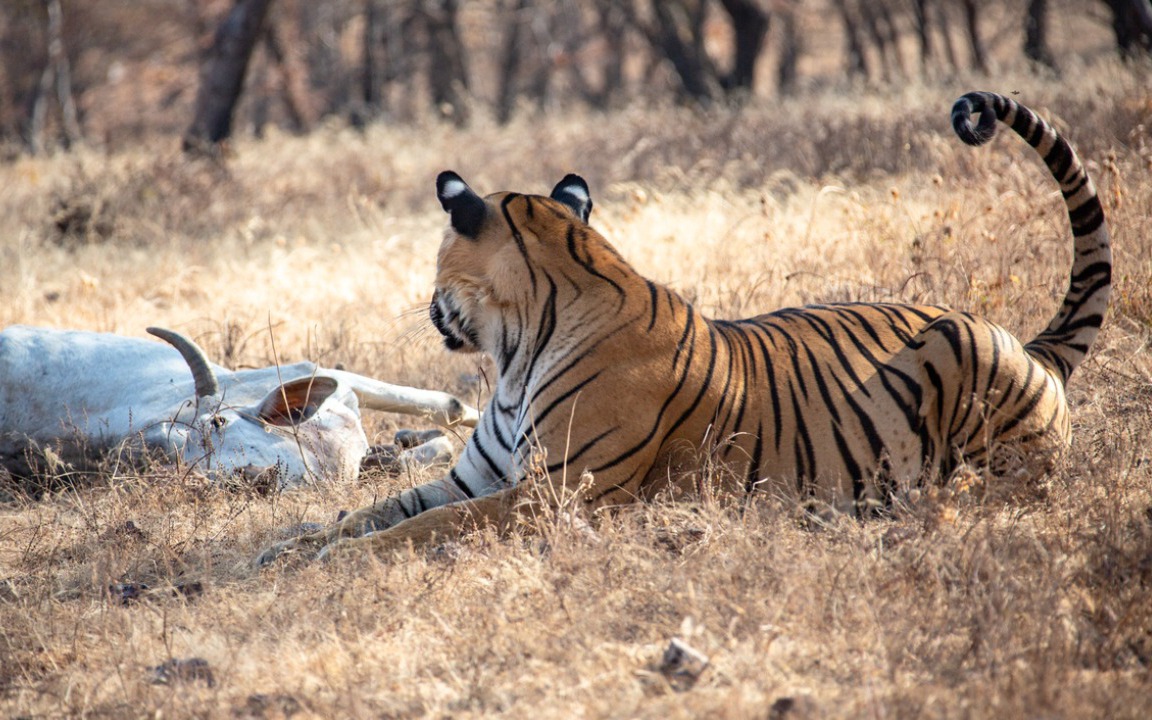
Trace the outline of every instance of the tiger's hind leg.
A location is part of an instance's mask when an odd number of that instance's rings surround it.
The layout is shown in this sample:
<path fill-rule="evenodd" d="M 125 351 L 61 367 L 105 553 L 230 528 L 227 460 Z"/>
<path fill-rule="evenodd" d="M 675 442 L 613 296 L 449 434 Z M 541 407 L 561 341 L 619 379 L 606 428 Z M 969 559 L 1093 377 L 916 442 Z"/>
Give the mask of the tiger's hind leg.
<path fill-rule="evenodd" d="M 965 466 L 996 476 L 1034 479 L 1045 472 L 1070 440 L 1070 414 L 1062 383 L 1044 364 L 1032 357 L 1012 334 L 994 323 L 967 313 L 951 312 L 936 319 L 923 328 L 915 338 L 922 388 L 921 415 L 930 444 L 925 466 L 942 481 L 947 481 L 957 468 Z"/>

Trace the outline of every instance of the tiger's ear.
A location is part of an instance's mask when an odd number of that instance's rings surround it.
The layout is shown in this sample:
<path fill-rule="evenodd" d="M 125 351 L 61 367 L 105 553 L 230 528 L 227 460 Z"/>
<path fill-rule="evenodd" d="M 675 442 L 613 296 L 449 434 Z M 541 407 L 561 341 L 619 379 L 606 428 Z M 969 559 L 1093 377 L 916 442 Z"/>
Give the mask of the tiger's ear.
<path fill-rule="evenodd" d="M 562 203 L 570 208 L 580 220 L 587 223 L 593 206 L 589 188 L 584 179 L 575 174 L 567 174 L 552 190 L 550 197 Z"/>
<path fill-rule="evenodd" d="M 439 174 L 436 181 L 437 194 L 443 209 L 451 215 L 451 225 L 459 234 L 476 239 L 487 213 L 487 207 L 483 199 L 470 188 L 459 175 L 451 171 L 446 171 Z"/>

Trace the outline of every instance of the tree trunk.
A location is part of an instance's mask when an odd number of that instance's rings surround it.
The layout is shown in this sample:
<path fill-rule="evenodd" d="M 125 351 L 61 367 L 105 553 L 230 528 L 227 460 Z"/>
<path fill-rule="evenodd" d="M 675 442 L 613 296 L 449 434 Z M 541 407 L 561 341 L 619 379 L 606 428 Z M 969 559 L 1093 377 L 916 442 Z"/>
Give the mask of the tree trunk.
<path fill-rule="evenodd" d="M 32 96 L 27 140 L 29 151 L 36 155 L 45 149 L 44 135 L 48 106 L 48 97 L 54 83 L 61 115 L 61 129 L 65 147 L 69 147 L 81 140 L 81 133 L 71 87 L 70 65 L 63 41 L 63 11 L 59 0 L 47 0 L 47 61 Z"/>
<path fill-rule="evenodd" d="M 435 109 L 444 119 L 451 119 L 456 125 L 465 125 L 468 120 L 468 112 L 461 91 L 468 88 L 465 51 L 458 31 L 458 0 L 425 0 L 428 4 L 436 6 L 430 9 L 425 7 L 424 18 L 427 23 L 430 63 L 428 75 L 432 102 Z"/>
<path fill-rule="evenodd" d="M 1147 0 L 1104 0 L 1113 13 L 1113 28 L 1118 48 L 1122 56 L 1130 57 L 1142 51 L 1147 52 L 1152 50 L 1152 4 Z"/>
<path fill-rule="evenodd" d="M 702 28 L 704 0 L 694 2 L 654 2 L 652 7 L 658 27 L 640 26 L 651 43 L 670 62 L 680 81 L 683 92 L 698 103 L 708 105 L 714 97 L 715 81 L 715 71 L 707 57 L 702 51 Z"/>
<path fill-rule="evenodd" d="M 922 71 L 928 67 L 932 57 L 932 49 L 930 25 L 930 21 L 928 17 L 930 0 L 916 0 L 913 7 L 914 16 L 919 43 L 921 66 Z"/>
<path fill-rule="evenodd" d="M 950 27 L 947 8 L 943 4 L 935 3 L 933 5 L 942 42 L 945 59 L 951 69 L 955 70 L 959 67 Z"/>
<path fill-rule="evenodd" d="M 964 13 L 965 25 L 970 45 L 973 68 L 983 74 L 987 74 L 989 70 L 986 50 L 979 32 L 978 22 L 979 18 L 979 9 L 975 0 L 963 0 L 962 5 Z"/>
<path fill-rule="evenodd" d="M 734 34 L 733 65 L 731 73 L 720 82 L 726 91 L 740 90 L 749 92 L 754 89 L 755 67 L 769 29 L 770 19 L 753 0 L 721 0 L 722 5 L 730 18 Z"/>
<path fill-rule="evenodd" d="M 380 60 L 380 55 L 384 45 L 384 28 L 386 24 L 386 10 L 380 6 L 379 0 L 365 0 L 365 13 L 362 54 L 361 98 L 369 114 L 378 114 L 383 108 L 383 73 Z"/>
<path fill-rule="evenodd" d="M 249 64 L 246 83 L 249 97 L 248 110 L 248 120 L 251 132 L 255 138 L 264 138 L 265 129 L 270 121 L 273 99 L 276 94 L 272 65 L 274 61 L 268 43 L 264 42 L 264 53 L 255 53 Z"/>
<path fill-rule="evenodd" d="M 30 100 L 30 109 L 28 113 L 27 144 L 29 153 L 36 155 L 44 151 L 44 129 L 47 110 L 47 99 L 52 86 L 53 72 L 50 61 L 45 66 Z"/>
<path fill-rule="evenodd" d="M 269 21 L 266 25 L 265 41 L 269 56 L 274 62 L 279 75 L 280 85 L 279 91 L 284 103 L 294 130 L 301 133 L 308 132 L 316 123 L 317 115 L 309 88 L 308 69 L 296 50 L 303 45 L 301 41 L 295 25 Z"/>
<path fill-rule="evenodd" d="M 49 58 L 55 71 L 57 96 L 60 105 L 65 141 L 69 146 L 81 140 L 81 133 L 76 109 L 72 92 L 70 64 L 65 50 L 63 38 L 63 13 L 59 0 L 48 0 Z"/>
<path fill-rule="evenodd" d="M 598 14 L 598 27 L 605 41 L 605 53 L 602 88 L 593 102 L 597 106 L 601 108 L 607 107 L 615 95 L 623 88 L 624 80 L 623 65 L 624 45 L 626 33 L 626 13 L 618 7 L 616 0 L 600 0 L 597 4 Z"/>
<path fill-rule="evenodd" d="M 515 0 L 510 17 L 506 23 L 507 29 L 500 64 L 499 86 L 496 110 L 497 121 L 501 124 L 507 123 L 515 108 L 518 84 L 518 77 L 521 61 L 522 31 L 523 17 L 528 8 L 528 0 Z"/>
<path fill-rule="evenodd" d="M 1025 18 L 1025 38 L 1023 52 L 1028 59 L 1036 63 L 1052 68 L 1057 66 L 1048 44 L 1048 0 L 1030 0 Z"/>
<path fill-rule="evenodd" d="M 890 48 L 891 57 L 894 62 L 894 70 L 901 76 L 906 76 L 906 68 L 903 61 L 903 56 L 900 46 L 900 32 L 890 6 L 889 2 L 878 2 L 876 11 L 881 27 L 881 35 Z"/>
<path fill-rule="evenodd" d="M 860 18 L 878 53 L 880 65 L 880 75 L 883 82 L 888 82 L 891 77 L 892 68 L 899 62 L 896 58 L 891 57 L 889 45 L 878 18 L 871 3 L 864 0 L 859 5 Z"/>
<path fill-rule="evenodd" d="M 847 74 L 862 76 L 867 79 L 869 75 L 868 64 L 856 19 L 852 15 L 848 6 L 846 0 L 836 0 L 835 4 L 842 20 L 845 36 L 847 60 Z"/>
<path fill-rule="evenodd" d="M 204 152 L 214 154 L 219 144 L 231 136 L 234 110 L 242 91 L 246 72 L 256 42 L 260 36 L 271 0 L 237 0 L 218 28 L 207 60 L 202 70 L 194 118 L 183 139 L 184 152 Z"/>
<path fill-rule="evenodd" d="M 783 39 L 778 68 L 778 91 L 782 94 L 791 94 L 797 89 L 798 81 L 798 74 L 797 69 L 799 57 L 802 50 L 801 38 L 798 31 L 795 12 L 793 8 L 789 8 L 782 13 L 783 32 Z"/>

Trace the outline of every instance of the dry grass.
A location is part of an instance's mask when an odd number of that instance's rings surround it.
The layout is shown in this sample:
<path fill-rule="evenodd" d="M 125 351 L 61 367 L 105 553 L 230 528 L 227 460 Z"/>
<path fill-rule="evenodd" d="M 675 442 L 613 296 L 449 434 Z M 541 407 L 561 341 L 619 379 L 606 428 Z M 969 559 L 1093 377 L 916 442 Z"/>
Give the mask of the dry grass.
<path fill-rule="evenodd" d="M 396 560 L 248 569 L 256 552 L 294 522 L 323 522 L 419 478 L 366 477 L 353 487 L 320 486 L 267 499 L 226 492 L 186 478 L 109 471 L 87 487 L 0 506 L 0 715 L 278 717 L 510 715 L 516 717 L 1147 717 L 1152 709 L 1152 365 L 1146 347 L 1152 336 L 1152 179 L 1152 96 L 1135 73 L 1103 65 L 1059 86 L 1019 77 L 990 83 L 1047 112 L 1081 148 L 1104 195 L 1116 246 L 1117 300 L 1094 354 L 1074 377 L 1075 449 L 1039 487 L 999 486 L 986 493 L 958 482 L 887 520 L 814 524 L 772 497 L 743 509 L 716 499 L 635 508 L 605 520 L 593 535 L 557 520 L 533 536 L 499 539 L 486 535 Z M 226 168 L 185 162 L 166 147 L 109 156 L 82 153 L 0 166 L 0 326 L 20 322 L 141 334 L 149 323 L 189 330 L 216 357 L 233 366 L 271 361 L 270 327 L 281 359 L 309 357 L 389 379 L 469 393 L 483 391 L 475 359 L 446 357 L 423 316 L 442 219 L 430 190 L 435 171 L 453 166 L 478 189 L 546 190 L 569 169 L 586 173 L 598 195 L 594 221 L 641 270 L 684 291 L 708 311 L 733 316 L 811 300 L 928 300 L 980 311 L 1027 337 L 1046 323 L 1063 292 L 1070 250 L 1053 183 L 1013 137 L 973 152 L 947 132 L 948 103 L 967 86 L 852 97 L 827 96 L 703 115 L 672 107 L 522 122 L 510 128 L 325 130 L 313 136 L 241 143 Z M 710 655 L 711 663 L 692 688 L 674 687 L 655 668 L 673 635 Z M 155 666 L 200 657 L 209 669 L 172 670 L 160 684 Z M 397 420 L 373 419 L 371 431 L 386 433 Z"/>

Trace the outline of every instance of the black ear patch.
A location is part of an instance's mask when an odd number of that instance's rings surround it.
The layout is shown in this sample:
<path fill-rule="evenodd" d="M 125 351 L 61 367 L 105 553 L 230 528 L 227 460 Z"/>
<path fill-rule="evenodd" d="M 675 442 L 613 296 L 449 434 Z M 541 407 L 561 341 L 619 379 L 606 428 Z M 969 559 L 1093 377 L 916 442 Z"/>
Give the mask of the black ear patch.
<path fill-rule="evenodd" d="M 451 225 L 459 234 L 473 238 L 477 237 L 487 213 L 487 206 L 483 199 L 470 188 L 457 173 L 446 171 L 439 174 L 436 181 L 437 194 L 443 209 L 451 215 Z"/>
<path fill-rule="evenodd" d="M 584 179 L 575 174 L 567 174 L 552 190 L 550 197 L 569 207 L 583 222 L 587 222 L 593 207 L 593 203 L 588 186 Z"/>

